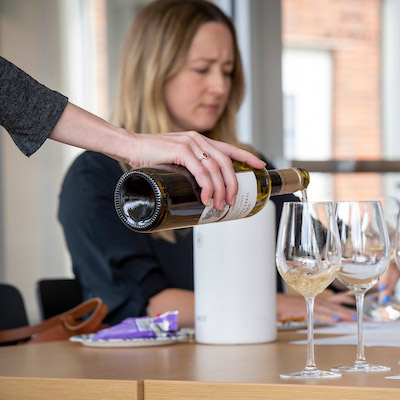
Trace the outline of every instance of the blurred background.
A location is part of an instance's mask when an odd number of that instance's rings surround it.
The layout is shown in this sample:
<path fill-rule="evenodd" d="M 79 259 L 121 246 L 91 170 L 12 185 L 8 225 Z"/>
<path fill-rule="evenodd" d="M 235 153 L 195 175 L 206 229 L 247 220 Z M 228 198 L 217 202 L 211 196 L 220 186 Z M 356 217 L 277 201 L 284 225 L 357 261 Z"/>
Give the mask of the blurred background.
<path fill-rule="evenodd" d="M 400 0 L 214 0 L 233 19 L 236 25 L 246 74 L 247 94 L 238 119 L 240 136 L 243 142 L 250 143 L 279 167 L 301 166 L 311 170 L 310 200 L 359 200 L 387 196 L 400 198 L 400 11 Z M 110 117 L 115 95 L 120 53 L 124 36 L 134 14 L 149 1 L 139 0 L 0 0 L 0 55 L 13 62 L 43 84 L 68 96 L 70 101 L 106 119 Z M 14 284 L 23 292 L 31 324 L 40 320 L 35 289 L 39 278 L 72 277 L 71 264 L 57 218 L 58 195 L 63 177 L 69 165 L 81 150 L 49 141 L 29 159 L 20 153 L 7 133 L 0 127 L 0 273 L 0 281 Z"/>

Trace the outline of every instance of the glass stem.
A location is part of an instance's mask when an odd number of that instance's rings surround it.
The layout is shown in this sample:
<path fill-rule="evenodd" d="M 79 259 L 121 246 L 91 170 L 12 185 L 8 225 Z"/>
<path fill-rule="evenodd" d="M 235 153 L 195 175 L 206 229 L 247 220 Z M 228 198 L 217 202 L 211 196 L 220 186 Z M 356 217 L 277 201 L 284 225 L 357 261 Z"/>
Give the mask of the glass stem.
<path fill-rule="evenodd" d="M 357 353 L 356 364 L 365 364 L 366 362 L 364 351 L 363 332 L 363 308 L 364 298 L 365 292 L 360 292 L 362 293 L 356 293 L 355 296 L 356 300 L 357 316 L 358 339 L 357 348 Z"/>
<path fill-rule="evenodd" d="M 306 370 L 316 370 L 314 351 L 314 326 L 313 322 L 314 302 L 314 297 L 312 298 L 306 299 L 307 311 L 307 359 Z"/>

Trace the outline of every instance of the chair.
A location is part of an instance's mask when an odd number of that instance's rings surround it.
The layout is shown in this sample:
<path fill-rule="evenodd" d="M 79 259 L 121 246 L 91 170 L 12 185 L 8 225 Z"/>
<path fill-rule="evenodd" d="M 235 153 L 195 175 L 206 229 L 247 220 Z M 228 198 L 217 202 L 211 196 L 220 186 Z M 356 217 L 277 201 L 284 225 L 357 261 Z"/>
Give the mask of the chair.
<path fill-rule="evenodd" d="M 0 283 L 0 330 L 12 329 L 22 327 L 28 325 L 28 320 L 25 307 L 24 302 L 22 295 L 18 289 L 12 285 L 3 283 Z M 0 345 L 6 345 L 18 343 L 16 342 L 1 343 Z"/>
<path fill-rule="evenodd" d="M 37 291 L 40 309 L 43 320 L 47 319 L 71 309 L 79 304 L 83 301 L 82 288 L 78 280 L 76 279 L 42 279 L 37 284 Z"/>

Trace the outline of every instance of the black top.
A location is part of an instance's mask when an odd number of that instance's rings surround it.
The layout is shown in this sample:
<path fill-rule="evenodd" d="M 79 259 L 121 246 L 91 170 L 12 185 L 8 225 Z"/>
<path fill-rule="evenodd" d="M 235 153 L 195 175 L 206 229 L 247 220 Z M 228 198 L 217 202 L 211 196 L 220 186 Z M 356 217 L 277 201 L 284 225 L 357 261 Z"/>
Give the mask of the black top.
<path fill-rule="evenodd" d="M 0 56 L 0 124 L 7 130 L 17 146 L 25 155 L 29 156 L 39 149 L 50 134 L 68 103 L 68 99 L 60 93 L 51 90 L 41 84 L 14 65 Z"/>
<path fill-rule="evenodd" d="M 113 197 L 116 184 L 123 172 L 118 162 L 101 154 L 87 151 L 78 157 L 72 165 L 64 181 L 60 197 L 59 219 L 63 227 L 68 247 L 71 254 L 74 273 L 82 284 L 84 298 L 100 296 L 110 309 L 106 322 L 114 325 L 127 317 L 146 315 L 146 308 L 150 298 L 166 288 L 176 288 L 193 290 L 192 228 L 176 230 L 176 245 L 161 239 L 157 239 L 150 233 L 137 233 L 124 226 L 114 208 Z M 278 221 L 284 201 L 294 201 L 299 200 L 293 194 L 271 197 L 277 208 Z"/>

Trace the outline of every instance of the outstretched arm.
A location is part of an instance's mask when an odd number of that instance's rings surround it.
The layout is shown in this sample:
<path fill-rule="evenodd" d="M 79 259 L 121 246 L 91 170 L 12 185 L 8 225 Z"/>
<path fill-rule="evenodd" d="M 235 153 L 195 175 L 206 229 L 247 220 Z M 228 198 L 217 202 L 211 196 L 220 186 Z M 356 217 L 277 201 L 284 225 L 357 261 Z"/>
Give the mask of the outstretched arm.
<path fill-rule="evenodd" d="M 194 291 L 172 288 L 168 288 L 158 293 L 150 299 L 147 308 L 147 316 L 154 317 L 162 312 L 177 310 L 179 311 L 179 317 L 178 319 L 180 327 L 194 327 Z"/>
<path fill-rule="evenodd" d="M 262 168 L 266 165 L 252 154 L 229 144 L 214 141 L 195 132 L 166 133 L 157 135 L 137 134 L 114 126 L 102 119 L 70 103 L 65 96 L 48 88 L 5 59 L 0 56 L 0 123 L 10 134 L 16 144 L 25 155 L 29 156 L 39 149 L 47 138 L 82 148 L 103 153 L 129 164 L 134 168 L 149 167 L 159 164 L 177 164 L 186 167 L 192 174 L 202 189 L 201 198 L 204 204 L 209 204 L 212 197 L 216 208 L 222 209 L 225 201 L 229 204 L 234 204 L 237 191 L 237 181 L 230 159 L 246 162 L 256 168 Z M 206 160 L 200 161 L 205 152 L 211 156 Z"/>
<path fill-rule="evenodd" d="M 252 154 L 229 144 L 210 139 L 196 132 L 183 132 L 156 134 L 138 134 L 114 126 L 102 119 L 68 102 L 65 109 L 50 135 L 51 139 L 78 147 L 103 153 L 115 159 L 128 163 L 134 168 L 149 167 L 159 164 L 175 164 L 184 166 L 191 172 L 202 189 L 201 198 L 204 204 L 209 204 L 212 197 L 216 208 L 222 209 L 225 200 L 229 205 L 234 203 L 237 191 L 237 182 L 232 165 L 231 159 L 243 161 L 256 168 L 263 168 L 266 164 Z M 206 160 L 201 161 L 201 156 L 205 152 L 211 156 Z"/>
<path fill-rule="evenodd" d="M 328 295 L 320 295 L 315 298 L 315 307 L 314 311 L 315 319 L 321 322 L 333 323 L 341 321 L 355 322 L 355 311 L 349 308 L 344 306 L 354 304 L 354 296 L 346 292 Z M 278 318 L 283 319 L 303 318 L 306 319 L 307 315 L 306 308 L 306 304 L 303 297 L 299 295 L 295 295 L 279 293 L 277 295 L 277 310 Z"/>

